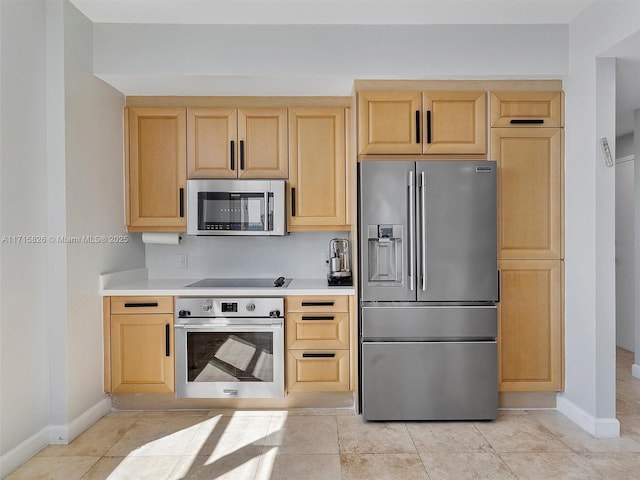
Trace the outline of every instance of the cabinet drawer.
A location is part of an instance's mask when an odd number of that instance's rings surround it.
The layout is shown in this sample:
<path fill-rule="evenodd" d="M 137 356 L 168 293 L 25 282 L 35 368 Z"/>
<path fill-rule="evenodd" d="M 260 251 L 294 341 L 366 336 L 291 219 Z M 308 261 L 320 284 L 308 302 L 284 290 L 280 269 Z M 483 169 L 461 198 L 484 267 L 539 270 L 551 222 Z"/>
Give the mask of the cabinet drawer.
<path fill-rule="evenodd" d="M 562 127 L 564 123 L 562 112 L 562 93 L 558 91 L 517 92 L 505 91 L 505 92 L 491 92 L 491 127 Z"/>
<path fill-rule="evenodd" d="M 330 350 L 326 351 L 318 350 L 289 350 L 287 357 L 287 387 L 289 392 L 330 391 L 349 391 L 349 350 Z"/>
<path fill-rule="evenodd" d="M 286 297 L 286 312 L 348 312 L 348 297 L 343 295 L 344 296 L 292 296 Z"/>
<path fill-rule="evenodd" d="M 130 314 L 163 313 L 173 313 L 173 296 L 160 296 L 156 297 L 148 296 L 115 296 L 111 298 L 111 314 Z"/>
<path fill-rule="evenodd" d="M 349 330 L 348 313 L 344 312 L 332 313 L 301 313 L 293 312 L 286 315 L 286 329 L 287 347 L 291 349 L 349 349 Z"/>

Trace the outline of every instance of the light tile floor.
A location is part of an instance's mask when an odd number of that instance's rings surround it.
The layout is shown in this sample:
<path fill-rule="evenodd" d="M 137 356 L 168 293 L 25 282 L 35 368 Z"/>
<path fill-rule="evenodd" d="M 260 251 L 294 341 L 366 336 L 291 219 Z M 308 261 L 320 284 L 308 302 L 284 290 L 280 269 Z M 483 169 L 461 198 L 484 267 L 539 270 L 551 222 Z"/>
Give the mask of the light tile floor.
<path fill-rule="evenodd" d="M 630 375 L 633 354 L 618 349 L 618 417 L 621 423 L 621 438 L 596 440 L 556 411 L 501 411 L 496 422 L 449 422 L 367 423 L 348 410 L 237 411 L 115 412 L 103 418 L 68 446 L 49 446 L 5 479 L 10 480 L 35 479 L 76 480 L 252 479 L 325 480 L 414 479 L 443 480 L 485 479 L 489 480 L 640 479 L 640 381 Z"/>

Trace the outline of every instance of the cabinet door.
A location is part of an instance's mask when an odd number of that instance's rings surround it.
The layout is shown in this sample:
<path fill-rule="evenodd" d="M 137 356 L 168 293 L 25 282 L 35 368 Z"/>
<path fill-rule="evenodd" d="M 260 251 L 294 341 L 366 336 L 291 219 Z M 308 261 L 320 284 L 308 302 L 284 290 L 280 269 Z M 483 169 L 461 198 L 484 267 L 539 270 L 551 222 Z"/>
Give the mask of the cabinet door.
<path fill-rule="evenodd" d="M 500 259 L 558 259 L 562 257 L 561 238 L 562 192 L 561 181 L 562 171 L 561 152 L 562 134 L 560 128 L 492 128 L 492 150 L 491 155 L 498 163 L 498 254 Z"/>
<path fill-rule="evenodd" d="M 126 172 L 127 178 L 128 215 L 127 224 L 129 231 L 186 231 L 185 209 L 186 165 L 186 116 L 184 108 L 163 108 L 147 107 L 129 109 L 128 125 L 129 129 L 128 142 L 129 152 Z"/>
<path fill-rule="evenodd" d="M 562 260 L 505 260 L 499 262 L 501 278 L 501 296 L 498 310 L 499 320 L 499 391 L 557 391 L 562 389 Z"/>
<path fill-rule="evenodd" d="M 491 92 L 491 127 L 529 127 L 533 126 L 544 127 L 562 127 L 564 123 L 562 112 L 562 93 L 558 91 L 546 92 L 522 92 L 504 91 L 504 92 Z"/>
<path fill-rule="evenodd" d="M 432 92 L 424 92 L 423 101 L 425 112 L 424 154 L 485 154 L 487 150 L 487 126 L 486 93 L 479 91 L 454 91 Z"/>
<path fill-rule="evenodd" d="M 287 125 L 287 108 L 240 108 L 238 112 L 238 178 L 288 178 Z"/>
<path fill-rule="evenodd" d="M 421 122 L 422 102 L 422 93 L 417 91 L 382 91 L 378 92 L 358 92 L 358 154 L 422 154 Z"/>
<path fill-rule="evenodd" d="M 289 190 L 290 194 L 288 227 L 289 231 L 309 230 L 313 227 L 324 228 L 340 228 L 346 226 L 346 208 L 345 193 L 346 189 L 345 112 L 343 108 L 330 108 L 292 108 L 289 112 Z"/>
<path fill-rule="evenodd" d="M 236 158 L 237 144 L 237 110 L 233 108 L 187 108 L 187 178 L 236 178 L 238 169 Z"/>
<path fill-rule="evenodd" d="M 173 314 L 140 314 L 138 315 L 111 315 L 111 347 L 112 393 L 149 393 L 174 392 L 174 351 Z"/>

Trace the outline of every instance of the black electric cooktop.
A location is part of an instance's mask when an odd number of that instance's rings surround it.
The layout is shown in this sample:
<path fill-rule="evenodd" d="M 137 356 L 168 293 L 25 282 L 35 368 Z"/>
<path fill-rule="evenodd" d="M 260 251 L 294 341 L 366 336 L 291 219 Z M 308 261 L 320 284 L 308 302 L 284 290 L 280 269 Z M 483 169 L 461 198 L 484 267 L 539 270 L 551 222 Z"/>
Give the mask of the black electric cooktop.
<path fill-rule="evenodd" d="M 276 278 L 206 278 L 188 285 L 185 287 L 208 288 L 286 288 L 292 280 L 289 278 L 280 277 Z"/>

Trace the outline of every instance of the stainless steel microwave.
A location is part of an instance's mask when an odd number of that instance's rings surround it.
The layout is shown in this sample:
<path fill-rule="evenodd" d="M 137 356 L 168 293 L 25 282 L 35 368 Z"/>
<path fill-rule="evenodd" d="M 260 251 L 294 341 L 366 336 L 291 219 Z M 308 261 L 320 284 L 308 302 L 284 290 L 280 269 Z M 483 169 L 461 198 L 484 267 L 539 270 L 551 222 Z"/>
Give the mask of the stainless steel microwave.
<path fill-rule="evenodd" d="M 187 181 L 187 235 L 238 235 L 271 236 L 286 235 L 285 217 L 285 180 L 241 180 L 195 179 Z"/>

